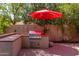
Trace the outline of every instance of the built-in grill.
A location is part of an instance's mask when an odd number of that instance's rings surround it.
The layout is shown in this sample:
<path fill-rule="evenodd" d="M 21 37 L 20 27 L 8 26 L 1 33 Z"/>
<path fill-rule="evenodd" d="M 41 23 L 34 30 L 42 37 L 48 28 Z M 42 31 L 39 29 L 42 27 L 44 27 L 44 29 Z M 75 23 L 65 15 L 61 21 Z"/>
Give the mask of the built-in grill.
<path fill-rule="evenodd" d="M 29 35 L 30 47 L 33 48 L 39 48 L 40 46 L 41 34 L 41 32 L 31 31 L 29 31 Z"/>
<path fill-rule="evenodd" d="M 29 31 L 29 39 L 37 38 L 41 38 L 41 32 L 33 31 Z"/>

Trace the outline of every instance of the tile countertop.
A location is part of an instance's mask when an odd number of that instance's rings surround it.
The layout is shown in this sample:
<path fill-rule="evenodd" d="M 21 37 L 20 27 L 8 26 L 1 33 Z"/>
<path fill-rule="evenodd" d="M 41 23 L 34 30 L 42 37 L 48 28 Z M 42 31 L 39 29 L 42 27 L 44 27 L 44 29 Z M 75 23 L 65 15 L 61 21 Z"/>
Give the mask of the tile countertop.
<path fill-rule="evenodd" d="M 16 34 L 14 33 L 5 33 L 7 34 L 0 35 L 0 39 L 1 38 L 8 36 Z"/>
<path fill-rule="evenodd" d="M 22 36 L 29 37 L 29 34 L 19 34 Z"/>
<path fill-rule="evenodd" d="M 6 37 L 0 38 L 0 42 L 10 42 L 14 41 L 19 38 L 21 37 L 21 35 L 15 34 L 16 35 L 11 35 Z"/>

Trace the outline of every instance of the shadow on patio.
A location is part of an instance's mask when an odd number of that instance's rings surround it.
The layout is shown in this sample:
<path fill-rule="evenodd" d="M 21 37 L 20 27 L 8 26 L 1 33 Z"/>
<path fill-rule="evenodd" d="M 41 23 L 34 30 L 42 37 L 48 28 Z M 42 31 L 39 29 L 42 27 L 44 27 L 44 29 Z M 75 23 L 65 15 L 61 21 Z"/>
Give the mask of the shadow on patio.
<path fill-rule="evenodd" d="M 75 56 L 79 55 L 79 51 L 73 46 L 72 45 L 68 45 L 64 44 L 66 45 L 62 44 L 54 44 L 53 47 L 51 47 L 47 49 L 22 49 L 22 50 L 19 55 L 21 56 L 25 55 L 23 56 Z"/>

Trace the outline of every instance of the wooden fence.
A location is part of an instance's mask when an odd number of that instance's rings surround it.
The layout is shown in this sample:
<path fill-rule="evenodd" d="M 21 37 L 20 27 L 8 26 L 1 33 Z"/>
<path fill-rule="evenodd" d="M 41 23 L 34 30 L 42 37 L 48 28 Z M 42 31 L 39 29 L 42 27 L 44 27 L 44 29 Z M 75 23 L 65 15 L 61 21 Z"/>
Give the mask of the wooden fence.
<path fill-rule="evenodd" d="M 33 30 L 37 30 L 42 31 L 43 28 L 35 24 L 27 24 L 25 25 L 15 25 L 11 26 L 6 29 L 6 33 L 17 32 L 15 33 L 27 35 L 29 31 Z M 62 34 L 61 30 L 56 27 L 52 25 L 51 25 L 46 26 L 50 29 L 48 33 L 49 39 L 52 41 L 57 41 L 62 40 Z"/>

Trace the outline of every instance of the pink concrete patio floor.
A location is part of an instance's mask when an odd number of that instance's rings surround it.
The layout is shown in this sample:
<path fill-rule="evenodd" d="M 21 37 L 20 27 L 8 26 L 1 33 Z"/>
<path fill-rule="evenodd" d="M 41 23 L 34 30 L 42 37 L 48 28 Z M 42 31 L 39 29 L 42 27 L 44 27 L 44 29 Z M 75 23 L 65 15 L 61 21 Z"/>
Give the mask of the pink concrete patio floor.
<path fill-rule="evenodd" d="M 20 53 L 19 52 L 19 56 L 79 56 L 79 44 L 78 43 L 76 44 L 72 43 L 74 44 L 68 43 L 55 43 L 52 45 L 54 46 L 47 49 L 22 49 Z"/>

